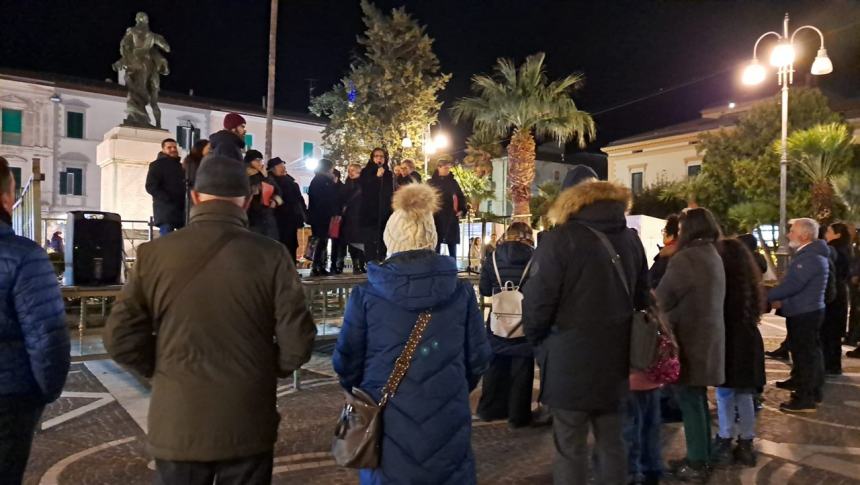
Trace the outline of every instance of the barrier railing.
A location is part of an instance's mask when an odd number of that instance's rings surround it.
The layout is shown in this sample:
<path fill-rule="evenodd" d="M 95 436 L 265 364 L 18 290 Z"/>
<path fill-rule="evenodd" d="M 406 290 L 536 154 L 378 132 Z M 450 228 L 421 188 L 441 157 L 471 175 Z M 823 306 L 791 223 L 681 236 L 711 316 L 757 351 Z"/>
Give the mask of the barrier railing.
<path fill-rule="evenodd" d="M 16 234 L 31 239 L 41 246 L 45 240 L 41 228 L 41 183 L 45 178 L 40 169 L 40 159 L 34 158 L 32 162 L 32 174 L 26 184 L 21 191 L 20 197 L 13 206 L 12 216 L 13 228 Z"/>

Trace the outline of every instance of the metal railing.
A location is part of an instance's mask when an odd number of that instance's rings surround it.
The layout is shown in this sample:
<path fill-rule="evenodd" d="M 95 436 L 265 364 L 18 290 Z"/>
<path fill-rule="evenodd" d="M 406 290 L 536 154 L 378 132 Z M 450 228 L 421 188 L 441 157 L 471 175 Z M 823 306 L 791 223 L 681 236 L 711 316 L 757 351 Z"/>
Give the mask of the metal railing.
<path fill-rule="evenodd" d="M 34 158 L 32 162 L 32 174 L 24 187 L 21 191 L 21 196 L 13 206 L 12 217 L 13 228 L 16 234 L 31 239 L 41 246 L 45 240 L 41 228 L 42 224 L 41 219 L 41 183 L 45 178 L 40 169 L 40 159 Z"/>

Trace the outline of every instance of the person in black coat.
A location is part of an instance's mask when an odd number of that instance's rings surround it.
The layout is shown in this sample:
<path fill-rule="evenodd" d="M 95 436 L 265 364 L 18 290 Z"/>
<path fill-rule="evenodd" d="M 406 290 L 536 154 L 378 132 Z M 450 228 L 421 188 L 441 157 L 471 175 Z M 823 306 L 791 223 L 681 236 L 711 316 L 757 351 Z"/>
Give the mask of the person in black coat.
<path fill-rule="evenodd" d="M 146 190 L 153 198 L 154 223 L 159 229 L 160 235 L 165 235 L 184 226 L 185 222 L 186 187 L 185 175 L 178 152 L 177 142 L 172 137 L 162 141 L 161 145 L 162 149 L 156 160 L 150 163 L 145 184 Z"/>
<path fill-rule="evenodd" d="M 421 183 L 422 181 L 421 175 L 415 170 L 414 162 L 410 159 L 405 159 L 400 164 L 400 174 L 397 175 L 396 182 L 396 187 L 400 187 L 415 183 Z"/>
<path fill-rule="evenodd" d="M 488 316 L 487 323 L 487 333 L 494 355 L 490 368 L 484 375 L 482 383 L 482 391 L 477 410 L 478 416 L 485 421 L 507 419 L 510 427 L 515 428 L 529 425 L 531 421 L 531 407 L 534 376 L 534 359 L 532 349 L 525 336 L 511 338 L 507 338 L 493 334 Z M 504 242 L 485 258 L 481 269 L 479 289 L 482 296 L 491 297 L 501 291 L 501 286 L 511 281 L 522 290 L 528 278 L 526 271 L 534 252 L 532 230 L 525 222 L 515 222 L 507 230 Z"/>
<path fill-rule="evenodd" d="M 299 244 L 298 237 L 298 230 L 304 226 L 307 209 L 306 204 L 299 187 L 294 178 L 287 174 L 285 162 L 279 156 L 267 161 L 267 168 L 269 172 L 270 182 L 277 186 L 284 203 L 274 209 L 274 215 L 278 231 L 279 241 L 286 246 L 295 261 Z"/>
<path fill-rule="evenodd" d="M 716 389 L 719 424 L 719 431 L 714 444 L 711 461 L 712 465 L 720 466 L 731 465 L 734 459 L 746 466 L 755 466 L 756 459 L 753 444 L 756 421 L 754 405 L 754 397 L 757 388 L 764 386 L 766 380 L 763 341 L 758 327 L 760 319 L 763 296 L 761 289 L 761 271 L 746 245 L 738 239 L 724 239 L 718 243 L 717 248 L 723 261 L 726 277 L 726 293 L 724 303 L 725 333 L 725 382 Z M 737 446 L 732 451 L 732 441 L 737 438 Z"/>
<path fill-rule="evenodd" d="M 679 231 L 679 217 L 676 213 L 667 216 L 665 227 L 662 231 L 664 245 L 658 254 L 654 259 L 654 262 L 649 271 L 650 285 L 652 289 L 656 289 L 665 272 L 671 257 L 677 250 L 677 242 Z"/>
<path fill-rule="evenodd" d="M 459 219 L 466 211 L 466 199 L 459 185 L 451 172 L 452 162 L 443 160 L 439 164 L 436 171 L 428 183 L 440 192 L 441 201 L 440 208 L 434 216 L 438 236 L 437 253 L 441 254 L 441 248 L 443 243 L 447 244 L 449 256 L 456 258 L 457 254 L 456 249 L 460 239 Z"/>
<path fill-rule="evenodd" d="M 845 335 L 848 319 L 848 308 L 849 304 L 848 287 L 851 278 L 852 256 L 851 236 L 848 227 L 842 223 L 834 223 L 827 228 L 825 236 L 831 249 L 831 254 L 836 253 L 834 258 L 836 291 L 835 299 L 827 303 L 824 322 L 820 332 L 825 365 L 825 372 L 830 375 L 842 375 L 841 359 L 842 355 L 842 339 Z"/>
<path fill-rule="evenodd" d="M 370 159 L 362 171 L 359 180 L 361 191 L 361 204 L 360 221 L 364 244 L 364 250 L 367 261 L 373 261 L 380 262 L 385 260 L 387 250 L 383 240 L 383 233 L 387 222 L 392 212 L 391 203 L 394 191 L 394 181 L 393 174 L 389 166 L 389 156 L 387 151 L 381 148 L 377 148 L 372 151 Z"/>
<path fill-rule="evenodd" d="M 263 154 L 256 150 L 248 150 L 244 158 L 252 196 L 247 212 L 249 224 L 249 229 L 253 232 L 278 240 L 277 226 L 274 216 L 274 209 L 280 206 L 283 202 L 279 188 L 274 182 L 269 179 L 268 174 L 263 163 Z"/>
<path fill-rule="evenodd" d="M 758 267 L 763 275 L 768 271 L 768 264 L 766 258 L 758 250 L 758 239 L 752 234 L 742 234 L 736 238 L 743 243 L 750 251 L 753 257 L 757 267 Z"/>
<path fill-rule="evenodd" d="M 633 309 L 644 309 L 648 303 L 648 270 L 645 252 L 638 234 L 627 226 L 625 212 L 631 200 L 630 189 L 609 182 L 589 181 L 564 190 L 550 209 L 548 217 L 557 226 L 545 233 L 534 254 L 528 282 L 524 289 L 523 318 L 526 336 L 535 349 L 536 358 L 541 369 L 541 402 L 551 408 L 553 418 L 556 452 L 554 475 L 556 483 L 587 483 L 590 456 L 584 444 L 590 425 L 601 430 L 596 436 L 596 451 L 600 465 L 597 475 L 597 483 L 627 483 L 628 460 L 622 435 L 622 405 L 628 394 L 630 331 Z M 619 255 L 631 296 L 625 289 L 614 267 L 609 253 L 592 229 L 605 234 Z"/>
<path fill-rule="evenodd" d="M 342 274 L 345 262 L 345 253 L 346 247 L 341 237 L 335 238 L 330 235 L 331 239 L 331 252 L 330 273 L 337 275 Z M 333 176 L 335 180 L 336 206 L 335 212 L 333 216 L 342 216 L 342 211 L 341 195 L 344 185 L 341 177 L 341 173 L 336 167 L 333 171 Z M 342 219 L 341 224 L 342 227 Z"/>
<path fill-rule="evenodd" d="M 212 153 L 239 161 L 243 161 L 243 152 L 245 148 L 246 121 L 242 116 L 237 113 L 228 113 L 225 117 L 223 124 L 224 129 L 212 134 L 209 139 L 212 146 Z"/>
<path fill-rule="evenodd" d="M 341 223 L 339 254 L 337 255 L 339 268 L 343 268 L 345 257 L 348 250 L 352 260 L 353 274 L 365 274 L 366 270 L 360 222 L 361 204 L 361 189 L 359 178 L 362 170 L 360 165 L 353 163 L 348 166 L 346 182 L 339 188 L 339 205 L 343 219 Z"/>
<path fill-rule="evenodd" d="M 327 159 L 322 159 L 319 163 L 315 176 L 311 182 L 308 192 L 309 200 L 308 219 L 316 245 L 312 268 L 312 276 L 326 276 L 330 274 L 326 269 L 327 249 L 329 238 L 329 228 L 332 217 L 339 213 L 338 204 L 338 193 L 335 178 L 333 173 L 334 165 L 332 161 Z"/>

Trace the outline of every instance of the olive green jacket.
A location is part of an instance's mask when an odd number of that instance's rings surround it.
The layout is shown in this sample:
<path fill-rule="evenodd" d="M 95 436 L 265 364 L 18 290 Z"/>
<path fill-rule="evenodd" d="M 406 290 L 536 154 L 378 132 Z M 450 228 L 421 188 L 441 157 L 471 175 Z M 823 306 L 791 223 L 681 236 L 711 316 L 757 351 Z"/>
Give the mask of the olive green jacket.
<path fill-rule="evenodd" d="M 242 209 L 228 202 L 209 201 L 192 208 L 190 226 L 141 246 L 137 252 L 137 262 L 112 311 L 104 335 L 105 348 L 117 362 L 153 380 L 148 423 L 149 448 L 154 458 L 177 461 L 215 461 L 254 455 L 272 450 L 276 439 L 279 416 L 276 406 L 277 376 L 285 376 L 309 360 L 316 331 L 292 258 L 282 244 L 247 230 L 247 217 Z M 225 245 L 214 254 L 212 248 L 224 233 L 230 233 Z M 210 259 L 203 266 L 201 258 Z"/>

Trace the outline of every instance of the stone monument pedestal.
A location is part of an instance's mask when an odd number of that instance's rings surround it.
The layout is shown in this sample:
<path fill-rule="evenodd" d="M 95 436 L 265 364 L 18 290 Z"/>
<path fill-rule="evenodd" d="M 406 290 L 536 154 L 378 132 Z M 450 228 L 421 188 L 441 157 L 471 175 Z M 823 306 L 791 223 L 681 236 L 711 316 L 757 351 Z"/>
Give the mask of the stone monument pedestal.
<path fill-rule="evenodd" d="M 97 147 L 97 162 L 101 170 L 101 211 L 117 213 L 125 220 L 148 221 L 153 216 L 152 197 L 146 192 L 145 185 L 149 164 L 155 160 L 161 149 L 161 141 L 171 136 L 167 130 L 148 128 L 137 128 L 125 126 L 120 126 L 111 129 L 105 134 L 104 139 Z"/>

